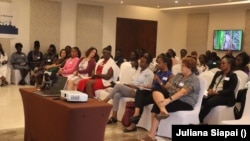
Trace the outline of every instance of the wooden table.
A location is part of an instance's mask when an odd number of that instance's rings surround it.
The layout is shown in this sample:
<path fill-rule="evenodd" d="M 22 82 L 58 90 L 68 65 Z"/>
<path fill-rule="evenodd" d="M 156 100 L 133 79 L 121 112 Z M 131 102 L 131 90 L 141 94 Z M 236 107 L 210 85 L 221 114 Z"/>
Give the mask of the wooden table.
<path fill-rule="evenodd" d="M 63 99 L 57 100 L 53 100 L 53 97 L 46 97 L 32 93 L 37 89 L 31 88 L 20 88 L 20 92 L 22 97 L 24 109 L 25 123 L 25 141 L 103 141 L 104 137 L 106 124 L 112 105 L 92 99 L 88 99 L 88 101 L 84 103 L 74 103 L 68 102 Z"/>

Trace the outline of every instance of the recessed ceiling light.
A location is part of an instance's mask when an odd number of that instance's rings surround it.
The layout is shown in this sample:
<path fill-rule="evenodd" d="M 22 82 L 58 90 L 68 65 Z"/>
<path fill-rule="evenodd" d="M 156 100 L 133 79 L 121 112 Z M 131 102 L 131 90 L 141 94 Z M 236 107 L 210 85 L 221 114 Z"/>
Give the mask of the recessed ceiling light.
<path fill-rule="evenodd" d="M 158 8 L 161 6 L 157 5 L 157 9 Z"/>
<path fill-rule="evenodd" d="M 190 1 L 188 4 L 189 5 L 191 5 Z"/>
<path fill-rule="evenodd" d="M 123 1 L 120 1 L 121 4 L 123 4 Z"/>
<path fill-rule="evenodd" d="M 175 0 L 175 3 L 179 3 L 179 1 L 177 0 Z"/>

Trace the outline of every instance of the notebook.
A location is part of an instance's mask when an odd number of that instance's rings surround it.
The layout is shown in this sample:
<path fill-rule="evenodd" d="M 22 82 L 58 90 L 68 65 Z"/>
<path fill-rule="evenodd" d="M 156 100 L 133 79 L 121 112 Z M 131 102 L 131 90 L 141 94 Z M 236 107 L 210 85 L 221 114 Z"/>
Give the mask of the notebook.
<path fill-rule="evenodd" d="M 52 86 L 43 90 L 33 92 L 33 93 L 38 94 L 44 96 L 52 96 L 59 97 L 61 94 L 61 90 L 63 90 L 65 86 L 67 81 L 67 77 L 65 77 L 59 76 L 56 81 Z"/>

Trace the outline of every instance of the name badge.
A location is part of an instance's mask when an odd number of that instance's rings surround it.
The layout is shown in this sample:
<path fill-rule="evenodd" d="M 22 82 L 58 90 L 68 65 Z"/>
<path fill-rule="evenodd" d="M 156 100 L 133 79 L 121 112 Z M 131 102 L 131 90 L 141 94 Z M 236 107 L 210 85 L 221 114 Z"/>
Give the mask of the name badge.
<path fill-rule="evenodd" d="M 179 84 L 180 87 L 183 87 L 184 85 L 183 81 L 182 83 L 181 81 Z"/>
<path fill-rule="evenodd" d="M 229 81 L 231 79 L 229 77 L 225 77 L 224 79 L 225 81 Z"/>
<path fill-rule="evenodd" d="M 169 79 L 167 77 L 163 77 L 162 80 L 167 81 Z"/>

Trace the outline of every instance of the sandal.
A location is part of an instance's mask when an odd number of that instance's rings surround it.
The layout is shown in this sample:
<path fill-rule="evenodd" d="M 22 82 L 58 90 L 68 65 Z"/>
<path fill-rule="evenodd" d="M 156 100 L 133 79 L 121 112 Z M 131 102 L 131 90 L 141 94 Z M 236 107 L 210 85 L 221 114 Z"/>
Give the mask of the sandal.
<path fill-rule="evenodd" d="M 113 117 L 112 117 L 108 120 L 107 124 L 110 124 L 118 122 L 116 121 L 118 120 Z"/>
<path fill-rule="evenodd" d="M 154 139 L 147 135 L 144 137 L 143 137 L 141 141 L 157 141 L 157 139 Z"/>

